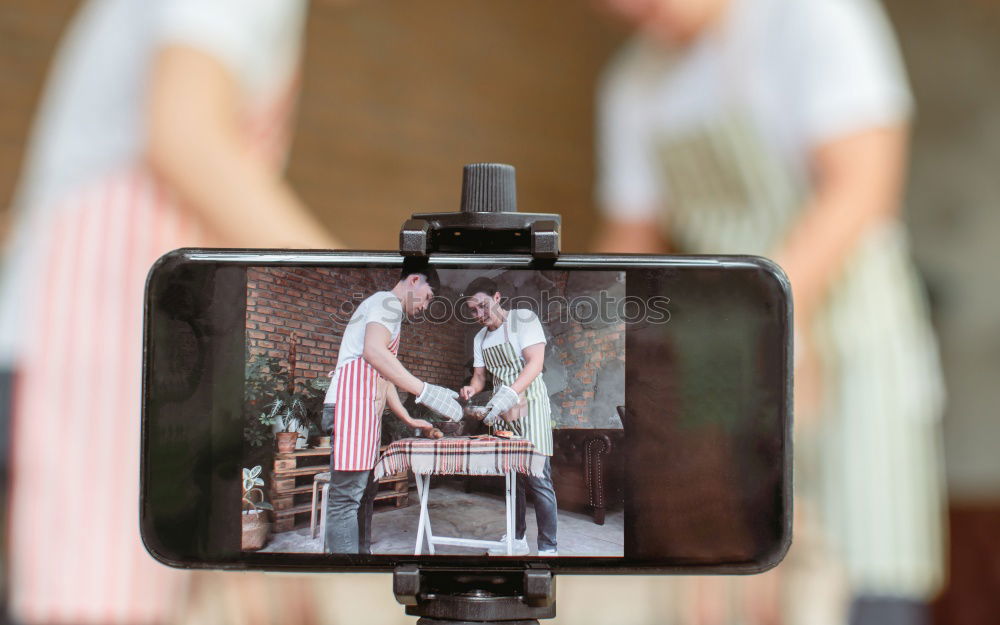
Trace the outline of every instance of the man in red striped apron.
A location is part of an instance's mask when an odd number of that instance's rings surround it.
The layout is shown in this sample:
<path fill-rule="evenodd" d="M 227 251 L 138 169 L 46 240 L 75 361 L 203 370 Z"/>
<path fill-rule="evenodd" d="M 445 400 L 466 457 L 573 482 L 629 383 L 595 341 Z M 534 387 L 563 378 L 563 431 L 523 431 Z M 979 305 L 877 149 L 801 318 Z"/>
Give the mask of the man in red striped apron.
<path fill-rule="evenodd" d="M 428 268 L 404 268 L 399 280 L 390 291 L 380 291 L 365 299 L 354 312 L 344 331 L 339 351 L 337 364 L 324 408 L 328 413 L 333 403 L 333 436 L 325 550 L 332 553 L 368 553 L 370 549 L 370 522 L 375 484 L 372 478 L 372 470 L 377 459 L 381 434 L 381 416 L 388 396 L 396 393 L 396 387 L 417 396 L 417 402 L 455 421 L 461 420 L 462 412 L 454 391 L 419 380 L 396 359 L 403 316 L 417 314 L 427 306 L 439 283 L 435 270 Z M 411 427 L 430 428 L 429 422 L 411 419 L 396 397 L 397 401 L 389 401 L 394 413 Z"/>

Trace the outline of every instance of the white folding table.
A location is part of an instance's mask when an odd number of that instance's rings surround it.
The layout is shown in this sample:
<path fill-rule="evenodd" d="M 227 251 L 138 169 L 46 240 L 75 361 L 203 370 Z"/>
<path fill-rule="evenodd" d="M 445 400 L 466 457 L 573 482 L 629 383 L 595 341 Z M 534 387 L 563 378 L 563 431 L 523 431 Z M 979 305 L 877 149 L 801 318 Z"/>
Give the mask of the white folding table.
<path fill-rule="evenodd" d="M 417 534 L 414 555 L 421 556 L 425 536 L 429 555 L 435 555 L 435 545 L 449 545 L 475 548 L 480 547 L 488 549 L 498 547 L 506 549 L 506 555 L 513 555 L 513 549 L 515 526 L 516 496 L 516 473 L 512 468 L 505 473 L 505 507 L 506 541 L 495 541 L 456 537 L 435 536 L 432 530 L 430 517 L 427 506 L 429 498 L 431 473 L 423 474 L 414 474 L 420 501 L 420 509 Z"/>
<path fill-rule="evenodd" d="M 538 452 L 532 443 L 522 438 L 506 439 L 481 437 L 448 437 L 440 439 L 410 438 L 392 442 L 375 466 L 375 478 L 408 470 L 414 472 L 420 503 L 420 509 L 414 555 L 422 555 L 425 539 L 429 554 L 434 555 L 437 544 L 476 548 L 503 548 L 508 555 L 513 555 L 516 502 L 516 476 L 518 472 L 539 476 L 543 474 L 546 457 Z M 506 541 L 494 541 L 457 537 L 438 536 L 433 533 L 428 507 L 430 492 L 430 479 L 432 475 L 496 476 L 505 478 L 505 511 Z"/>

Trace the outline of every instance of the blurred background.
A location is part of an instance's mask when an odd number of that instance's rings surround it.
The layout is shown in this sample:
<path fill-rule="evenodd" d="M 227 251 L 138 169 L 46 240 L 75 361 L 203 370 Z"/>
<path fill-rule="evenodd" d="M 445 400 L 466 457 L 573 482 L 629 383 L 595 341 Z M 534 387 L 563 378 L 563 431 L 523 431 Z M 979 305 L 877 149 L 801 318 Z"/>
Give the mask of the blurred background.
<path fill-rule="evenodd" d="M 345 7 L 314 1 L 306 26 L 306 48 L 287 179 L 313 213 L 351 249 L 394 249 L 400 224 L 411 212 L 457 210 L 462 164 L 483 161 L 507 162 L 517 167 L 519 210 L 562 213 L 566 252 L 587 252 L 599 221 L 593 197 L 595 85 L 603 66 L 628 32 L 581 0 L 476 0 L 375 0 Z M 1000 259 L 1000 80 L 1000 3 L 990 0 L 887 0 L 884 4 L 900 42 L 917 103 L 905 212 L 917 265 L 928 290 L 949 393 L 943 427 L 950 527 L 948 581 L 933 607 L 934 623 L 961 625 L 995 623 L 1000 610 L 1000 398 L 1000 292 L 995 266 Z M 79 3 L 66 0 L 5 0 L 0 6 L 0 215 L 5 233 L 10 226 L 10 206 L 32 120 L 56 43 Z M 561 580 L 565 592 L 594 581 Z M 610 593 L 625 579 L 593 585 Z M 391 601 L 386 576 L 381 600 Z M 626 602 L 609 598 L 609 608 Z"/>

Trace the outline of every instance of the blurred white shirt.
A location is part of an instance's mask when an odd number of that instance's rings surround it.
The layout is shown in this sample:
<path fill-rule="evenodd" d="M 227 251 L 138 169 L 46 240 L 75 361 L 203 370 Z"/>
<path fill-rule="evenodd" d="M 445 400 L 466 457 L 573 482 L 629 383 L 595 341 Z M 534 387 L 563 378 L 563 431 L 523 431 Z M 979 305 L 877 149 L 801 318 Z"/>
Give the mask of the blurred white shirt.
<path fill-rule="evenodd" d="M 680 137 L 735 110 L 748 113 L 761 138 L 805 189 L 808 185 L 808 152 L 827 140 L 859 130 L 905 121 L 911 113 L 912 99 L 897 45 L 881 8 L 870 0 L 733 0 L 733 6 L 721 23 L 686 49 L 670 50 L 640 34 L 627 44 L 608 67 L 599 88 L 598 154 L 599 162 L 597 201 L 607 217 L 629 219 L 653 217 L 657 209 L 669 209 L 670 192 L 658 167 L 657 142 L 666 137 Z"/>
<path fill-rule="evenodd" d="M 15 193 L 13 209 L 15 221 L 0 275 L 0 366 L 10 367 L 16 359 L 24 304 L 31 285 L 34 263 L 33 244 L 69 195 L 97 179 L 142 160 L 146 134 L 145 97 L 150 64 L 157 47 L 173 44 L 188 45 L 206 52 L 227 66 L 239 80 L 249 105 L 262 101 L 282 87 L 298 61 L 306 5 L 306 0 L 92 0 L 82 6 L 68 28 L 55 55 L 29 139 L 21 180 Z"/>

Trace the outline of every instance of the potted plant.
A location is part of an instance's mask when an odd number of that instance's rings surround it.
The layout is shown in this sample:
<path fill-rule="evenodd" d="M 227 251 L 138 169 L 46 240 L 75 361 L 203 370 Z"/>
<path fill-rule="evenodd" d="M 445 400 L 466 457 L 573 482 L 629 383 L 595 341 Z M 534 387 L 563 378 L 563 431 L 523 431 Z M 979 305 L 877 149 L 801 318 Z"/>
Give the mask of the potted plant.
<path fill-rule="evenodd" d="M 325 376 L 310 379 L 306 385 L 305 391 L 308 397 L 306 407 L 308 415 L 322 415 L 324 400 L 332 378 Z M 323 431 L 318 423 L 318 419 L 311 417 L 309 429 L 316 448 L 329 448 L 331 444 L 331 430 Z"/>
<path fill-rule="evenodd" d="M 278 358 L 261 354 L 252 356 L 247 362 L 245 376 L 244 439 L 249 448 L 245 451 L 253 458 L 263 460 L 264 456 L 254 452 L 273 439 L 272 424 L 261 418 L 268 413 L 276 397 L 275 389 L 281 386 L 286 376 L 286 371 Z"/>
<path fill-rule="evenodd" d="M 299 428 L 308 423 L 305 398 L 296 393 L 278 392 L 272 402 L 267 405 L 268 412 L 261 413 L 259 418 L 261 423 L 268 426 L 278 425 L 278 430 L 275 435 L 279 453 L 289 453 L 294 451 L 297 439 L 301 436 Z"/>
<path fill-rule="evenodd" d="M 252 468 L 243 468 L 242 527 L 242 538 L 241 542 L 243 550 L 259 550 L 265 545 L 271 526 L 266 515 L 268 510 L 273 510 L 273 506 L 265 501 L 263 491 L 260 487 L 265 484 L 260 475 L 263 469 L 258 465 Z"/>

